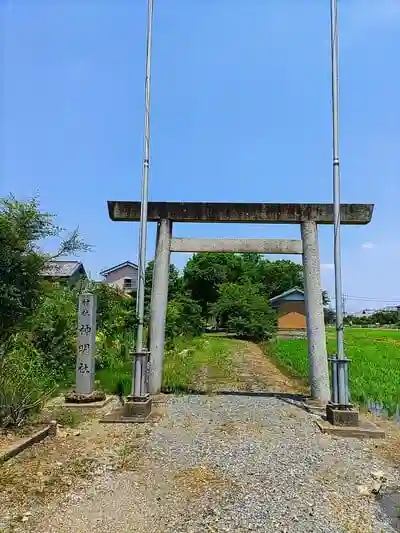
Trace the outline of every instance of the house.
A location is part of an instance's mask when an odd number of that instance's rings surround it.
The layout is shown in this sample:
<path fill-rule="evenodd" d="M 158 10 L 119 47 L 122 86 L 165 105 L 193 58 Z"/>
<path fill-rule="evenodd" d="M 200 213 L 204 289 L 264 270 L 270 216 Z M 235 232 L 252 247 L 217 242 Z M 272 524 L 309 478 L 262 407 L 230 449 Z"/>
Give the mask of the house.
<path fill-rule="evenodd" d="M 125 262 L 104 270 L 100 273 L 104 278 L 103 283 L 107 284 L 120 290 L 127 294 L 131 294 L 136 293 L 137 289 L 138 275 L 138 266 L 130 261 Z"/>
<path fill-rule="evenodd" d="M 276 296 L 270 300 L 272 307 L 276 310 L 278 317 L 277 331 L 279 336 L 300 336 L 302 337 L 306 335 L 306 315 L 304 291 L 296 287 Z"/>
<path fill-rule="evenodd" d="M 87 275 L 84 267 L 82 263 L 78 261 L 54 260 L 46 263 L 45 267 L 42 273 L 43 278 L 55 283 L 75 286 L 80 282 L 87 279 Z"/>

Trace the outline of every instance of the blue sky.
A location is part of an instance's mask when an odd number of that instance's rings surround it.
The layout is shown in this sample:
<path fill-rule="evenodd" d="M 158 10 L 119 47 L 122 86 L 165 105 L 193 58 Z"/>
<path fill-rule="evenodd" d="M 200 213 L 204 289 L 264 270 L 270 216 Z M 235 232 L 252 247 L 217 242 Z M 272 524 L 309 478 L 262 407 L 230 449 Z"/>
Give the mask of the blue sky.
<path fill-rule="evenodd" d="M 332 200 L 330 82 L 329 0 L 155 0 L 152 87 L 150 200 L 195 201 L 328 202 Z M 24 199 L 38 192 L 43 209 L 56 213 L 60 225 L 70 230 L 79 225 L 82 236 L 95 250 L 81 258 L 94 278 L 101 269 L 128 259 L 137 261 L 138 224 L 110 222 L 107 214 L 106 199 L 140 199 L 143 118 L 146 0 L 59 0 L 0 0 L 0 37 L 2 84 L 0 115 L 0 194 L 14 193 Z M 400 255 L 399 213 L 400 131 L 400 72 L 397 65 L 400 48 L 400 0 L 341 0 L 340 5 L 342 202 L 375 202 L 373 222 L 365 227 L 342 227 L 344 293 L 388 302 L 400 298 L 398 267 Z M 175 225 L 176 236 L 299 237 L 297 226 L 191 225 Z M 323 227 L 320 232 L 323 285 L 333 294 L 332 227 Z M 349 308 L 374 307 L 379 303 L 348 300 Z M 149 258 L 153 251 L 155 229 L 149 227 Z M 182 268 L 188 256 L 173 256 L 176 265 Z"/>

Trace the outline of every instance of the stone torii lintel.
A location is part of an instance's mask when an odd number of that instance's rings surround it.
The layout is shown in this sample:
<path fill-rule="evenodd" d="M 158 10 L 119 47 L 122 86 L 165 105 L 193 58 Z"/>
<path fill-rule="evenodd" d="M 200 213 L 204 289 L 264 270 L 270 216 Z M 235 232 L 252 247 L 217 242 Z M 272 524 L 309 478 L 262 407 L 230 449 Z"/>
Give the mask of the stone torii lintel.
<path fill-rule="evenodd" d="M 320 224 L 333 224 L 333 204 L 327 203 L 232 203 L 186 202 L 148 202 L 148 220 L 155 222 L 166 219 L 176 222 L 191 222 L 247 223 L 298 224 L 310 220 Z M 374 204 L 341 204 L 341 224 L 362 225 L 367 224 L 371 221 Z M 137 201 L 108 201 L 109 218 L 114 221 L 140 221 L 141 202 Z"/>

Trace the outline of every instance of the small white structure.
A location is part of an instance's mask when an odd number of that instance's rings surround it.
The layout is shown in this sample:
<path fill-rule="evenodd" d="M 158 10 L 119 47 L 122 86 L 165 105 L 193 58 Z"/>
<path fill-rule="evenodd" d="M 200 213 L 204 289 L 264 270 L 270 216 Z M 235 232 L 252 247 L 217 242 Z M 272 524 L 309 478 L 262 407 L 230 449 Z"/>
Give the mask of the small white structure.
<path fill-rule="evenodd" d="M 78 317 L 77 346 L 76 381 L 76 392 L 80 394 L 90 394 L 93 392 L 95 369 L 96 335 L 96 296 L 90 293 L 84 293 L 79 296 Z"/>
<path fill-rule="evenodd" d="M 100 273 L 104 278 L 103 283 L 104 283 L 118 289 L 126 294 L 133 294 L 137 292 L 138 276 L 138 266 L 130 261 L 126 261 L 113 267 L 104 270 Z"/>

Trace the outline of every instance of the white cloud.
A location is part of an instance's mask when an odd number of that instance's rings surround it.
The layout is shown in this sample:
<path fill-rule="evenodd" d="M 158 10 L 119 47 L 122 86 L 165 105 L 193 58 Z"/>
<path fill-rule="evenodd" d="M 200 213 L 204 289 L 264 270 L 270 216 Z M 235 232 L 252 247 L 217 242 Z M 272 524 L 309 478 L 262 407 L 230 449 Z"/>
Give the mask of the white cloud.
<path fill-rule="evenodd" d="M 324 263 L 320 265 L 323 270 L 333 270 L 334 268 L 334 264 L 332 263 Z"/>
<path fill-rule="evenodd" d="M 374 243 L 370 242 L 364 242 L 361 247 L 364 249 L 371 249 L 376 247 L 376 245 Z"/>

